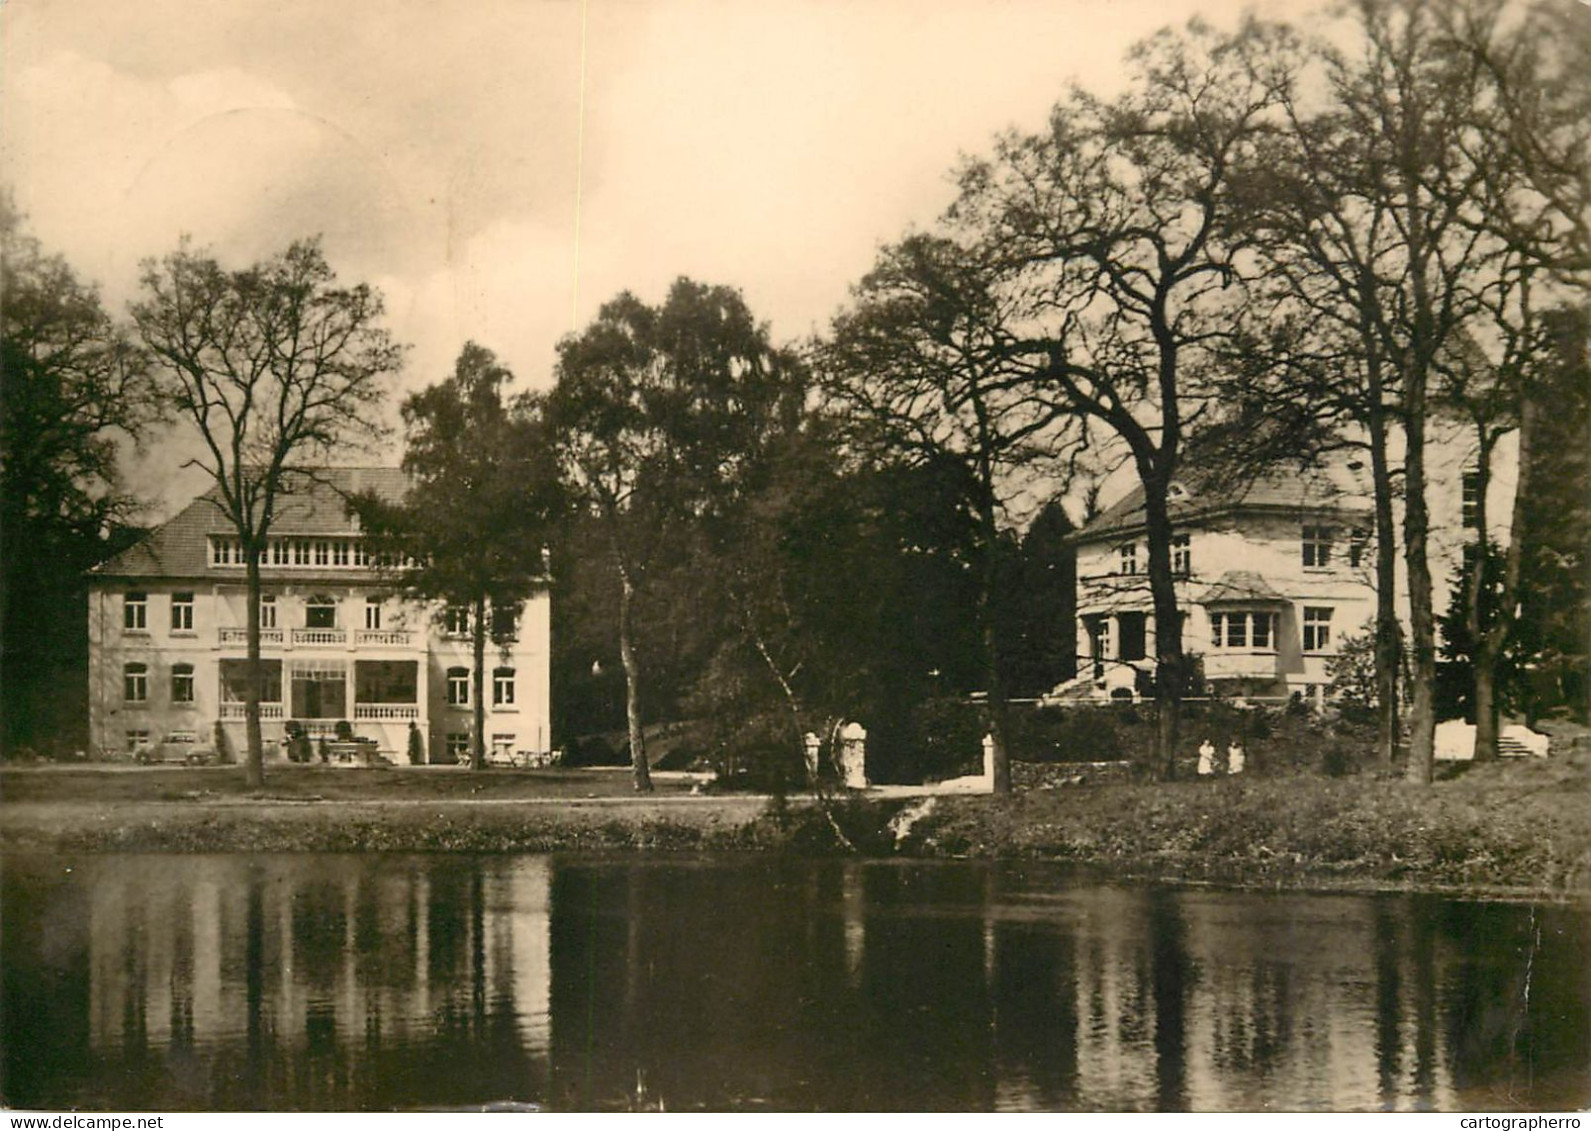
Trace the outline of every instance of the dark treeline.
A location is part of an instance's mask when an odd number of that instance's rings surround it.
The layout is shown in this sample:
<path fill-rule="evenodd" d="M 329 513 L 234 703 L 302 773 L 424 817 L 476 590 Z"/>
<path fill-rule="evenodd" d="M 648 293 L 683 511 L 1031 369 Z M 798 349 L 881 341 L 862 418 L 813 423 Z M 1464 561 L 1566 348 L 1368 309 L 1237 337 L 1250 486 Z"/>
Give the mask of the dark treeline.
<path fill-rule="evenodd" d="M 1565 0 L 1359 0 L 1299 28 L 1259 22 L 1164 31 L 1134 48 L 1115 98 L 1073 89 L 1034 134 L 1008 133 L 956 169 L 956 199 L 935 223 L 888 244 L 819 340 L 780 345 L 734 287 L 680 279 L 657 305 L 624 292 L 558 347 L 548 394 L 508 398 L 509 373 L 471 342 L 452 377 L 405 402 L 413 493 L 405 506 L 365 517 L 427 567 L 406 589 L 475 606 L 479 654 L 490 606 L 552 579 L 555 732 L 573 760 L 627 760 L 645 790 L 651 765 L 699 758 L 762 785 L 799 781 L 805 734 L 829 745 L 846 719 L 867 725 L 873 776 L 885 780 L 970 770 L 985 732 L 994 738 L 996 788 L 1009 788 L 1008 700 L 1051 688 L 1075 674 L 1071 532 L 1110 473 L 1124 468 L 1144 494 L 1157 722 L 1149 771 L 1171 775 L 1182 699 L 1195 670 L 1173 578 L 1171 486 L 1186 467 L 1233 478 L 1356 450 L 1373 471 L 1377 593 L 1365 697 L 1379 711 L 1378 757 L 1430 780 L 1439 647 L 1467 666 L 1466 703 L 1479 724 L 1478 757 L 1494 756 L 1503 712 L 1586 711 L 1586 583 L 1591 477 L 1585 458 L 1587 294 L 1591 271 L 1591 10 Z M 379 295 L 338 285 L 313 242 L 240 273 L 187 248 L 148 268 L 131 330 L 117 324 L 68 270 L 27 242 L 6 213 L 6 669 L 38 642 L 16 609 L 81 599 L 75 581 L 44 594 L 38 560 L 88 564 L 114 549 L 129 506 L 115 478 L 115 447 L 170 413 L 202 434 L 243 545 L 263 544 L 276 493 L 361 430 L 398 355 L 378 329 Z M 1508 435 L 1520 450 L 1519 498 L 1508 515 L 1485 515 L 1452 609 L 1434 609 L 1426 447 L 1439 419 L 1467 430 L 1484 484 Z M 34 667 L 5 681 L 7 744 L 60 742 L 80 724 L 40 709 Z M 275 339 L 308 295 L 348 333 L 282 372 Z M 38 454 L 19 442 L 80 391 L 94 407 L 62 449 Z M 312 370 L 342 382 L 297 431 L 271 428 Z M 177 315 L 197 308 L 258 332 L 196 343 Z M 54 309 L 76 318 L 71 358 L 41 345 Z M 55 647 L 59 672 L 82 664 L 81 642 Z"/>

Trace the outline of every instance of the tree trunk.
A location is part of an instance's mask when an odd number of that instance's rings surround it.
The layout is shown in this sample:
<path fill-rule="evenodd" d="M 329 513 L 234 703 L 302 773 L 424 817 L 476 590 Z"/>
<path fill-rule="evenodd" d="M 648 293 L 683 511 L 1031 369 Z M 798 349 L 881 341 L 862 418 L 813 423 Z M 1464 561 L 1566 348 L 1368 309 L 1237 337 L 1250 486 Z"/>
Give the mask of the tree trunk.
<path fill-rule="evenodd" d="M 1410 781 L 1427 784 L 1432 780 L 1434 765 L 1436 643 L 1431 574 L 1428 558 L 1429 513 L 1425 492 L 1425 371 L 1418 362 L 1406 380 L 1405 405 L 1405 427 L 1406 435 L 1404 540 L 1410 604 L 1412 691 L 1410 710 L 1410 746 L 1406 775 Z"/>
<path fill-rule="evenodd" d="M 651 792 L 652 788 L 646 752 L 640 705 L 640 670 L 633 643 L 632 610 L 634 595 L 634 585 L 628 569 L 620 562 L 621 596 L 619 618 L 620 652 L 626 679 L 626 711 L 635 787 L 636 792 Z"/>
<path fill-rule="evenodd" d="M 245 703 L 246 752 L 245 767 L 246 786 L 254 790 L 264 786 L 263 743 L 260 710 L 262 671 L 260 648 L 260 615 L 261 581 L 259 558 L 261 543 L 250 540 L 243 543 L 246 557 L 246 597 L 247 609 Z"/>
<path fill-rule="evenodd" d="M 992 791 L 997 794 L 1008 794 L 1013 790 L 1007 738 L 1009 723 L 1005 688 L 1000 669 L 1001 652 L 994 597 L 998 587 L 998 538 L 991 487 L 980 502 L 980 522 L 982 531 L 983 557 L 979 594 L 980 625 L 989 731 L 992 741 Z"/>
<path fill-rule="evenodd" d="M 1489 760 L 1498 758 L 1499 714 L 1495 690 L 1498 671 L 1519 616 L 1519 586 L 1522 568 L 1531 489 L 1532 453 L 1541 416 L 1531 388 L 1527 386 L 1521 390 L 1517 450 L 1517 472 L 1515 493 L 1511 511 L 1509 541 L 1505 556 L 1503 573 L 1489 623 L 1483 631 L 1474 635 L 1476 731 L 1475 758 Z"/>
<path fill-rule="evenodd" d="M 1155 619 L 1157 728 L 1154 760 L 1157 776 L 1165 781 L 1174 780 L 1181 705 L 1185 682 L 1181 629 L 1170 551 L 1172 531 L 1168 507 L 1169 480 L 1165 477 L 1144 475 L 1142 479 L 1145 496 L 1145 519 L 1149 578 Z"/>
<path fill-rule="evenodd" d="M 1370 407 L 1368 417 L 1374 503 L 1376 619 L 1374 660 L 1377 709 L 1376 752 L 1383 765 L 1391 766 L 1395 760 L 1399 734 L 1399 674 L 1402 658 L 1402 633 L 1396 606 L 1396 528 L 1393 503 L 1393 487 L 1388 455 L 1386 410 L 1381 400 L 1383 393 L 1378 373 L 1373 373 L 1370 382 Z"/>
<path fill-rule="evenodd" d="M 1472 757 L 1475 762 L 1494 762 L 1497 757 L 1497 709 L 1495 691 L 1496 668 L 1500 650 L 1492 646 L 1491 622 L 1500 615 L 1499 610 L 1489 609 L 1488 583 L 1491 554 L 1487 500 L 1491 480 L 1490 465 L 1493 446 L 1488 429 L 1483 421 L 1479 427 L 1475 522 L 1476 527 L 1471 568 L 1463 596 L 1465 623 L 1471 642 L 1471 671 L 1473 706 L 1476 727 Z"/>
<path fill-rule="evenodd" d="M 474 699 L 473 704 L 473 730 L 470 754 L 470 765 L 472 772 L 485 769 L 485 737 L 486 691 L 485 662 L 487 629 L 486 620 L 486 600 L 484 595 L 477 595 L 473 607 L 472 631 Z"/>
<path fill-rule="evenodd" d="M 1475 723 L 1474 762 L 1495 762 L 1498 758 L 1499 708 L 1496 693 L 1496 669 L 1499 657 L 1487 642 L 1477 640 L 1474 648 L 1473 665 L 1473 688 Z"/>

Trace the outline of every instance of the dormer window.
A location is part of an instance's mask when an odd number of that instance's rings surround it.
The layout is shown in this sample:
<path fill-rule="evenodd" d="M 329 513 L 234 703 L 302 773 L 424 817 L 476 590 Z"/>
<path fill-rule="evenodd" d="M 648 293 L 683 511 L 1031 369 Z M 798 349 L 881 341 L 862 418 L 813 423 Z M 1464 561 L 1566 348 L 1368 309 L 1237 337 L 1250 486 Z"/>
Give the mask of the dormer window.
<path fill-rule="evenodd" d="M 1119 563 L 1118 572 L 1123 575 L 1135 575 L 1137 571 L 1137 550 L 1135 542 L 1123 543 L 1118 547 Z"/>
<path fill-rule="evenodd" d="M 212 566 L 241 566 L 247 564 L 241 541 L 237 537 L 211 536 L 209 541 Z"/>
<path fill-rule="evenodd" d="M 1323 570 L 1330 568 L 1334 530 L 1328 526 L 1305 525 L 1302 529 L 1302 564 L 1305 569 Z"/>

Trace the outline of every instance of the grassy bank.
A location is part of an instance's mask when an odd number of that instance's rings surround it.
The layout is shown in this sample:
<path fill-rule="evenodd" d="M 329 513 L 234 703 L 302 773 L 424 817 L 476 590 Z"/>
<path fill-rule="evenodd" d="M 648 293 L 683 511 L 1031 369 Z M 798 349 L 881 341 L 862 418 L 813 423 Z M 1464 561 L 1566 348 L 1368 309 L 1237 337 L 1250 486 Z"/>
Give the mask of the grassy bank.
<path fill-rule="evenodd" d="M 1461 777 L 1425 788 L 1367 775 L 1336 779 L 1305 775 L 1029 792 L 1006 799 L 971 797 L 937 805 L 913 825 L 903 849 L 930 855 L 994 856 L 1074 861 L 1119 875 L 1263 886 L 1397 888 L 1591 897 L 1591 801 L 1585 769 L 1536 761 L 1472 769 Z"/>
<path fill-rule="evenodd" d="M 9 851 L 683 851 L 760 850 L 1044 859 L 1078 863 L 1118 876 L 1283 887 L 1412 888 L 1591 898 L 1591 777 L 1583 760 L 1554 758 L 1480 767 L 1423 789 L 1365 773 L 1337 779 L 1301 771 L 1159 785 L 1117 784 L 1034 790 L 1009 797 L 851 798 L 823 808 L 808 799 L 694 795 L 689 778 L 664 778 L 653 796 L 634 796 L 626 774 L 602 771 L 486 772 L 416 770 L 354 771 L 295 766 L 274 772 L 265 791 L 247 792 L 236 768 L 6 770 L 0 777 L 0 846 Z"/>

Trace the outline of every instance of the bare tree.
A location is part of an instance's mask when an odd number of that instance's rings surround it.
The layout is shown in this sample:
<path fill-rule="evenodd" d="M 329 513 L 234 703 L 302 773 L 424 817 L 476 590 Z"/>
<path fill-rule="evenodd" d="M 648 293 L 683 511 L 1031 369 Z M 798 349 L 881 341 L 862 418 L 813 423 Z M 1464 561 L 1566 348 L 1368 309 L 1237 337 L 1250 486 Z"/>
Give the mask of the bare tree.
<path fill-rule="evenodd" d="M 1413 0 L 1361 0 L 1350 8 L 1352 46 L 1316 45 L 1322 72 L 1282 87 L 1286 125 L 1258 148 L 1242 195 L 1273 285 L 1259 317 L 1306 327 L 1295 345 L 1313 364 L 1272 372 L 1271 392 L 1303 397 L 1363 429 L 1371 458 L 1376 516 L 1378 747 L 1390 761 L 1396 737 L 1396 672 L 1400 651 L 1392 586 L 1399 533 L 1408 582 L 1412 690 L 1408 776 L 1420 782 L 1431 778 L 1435 716 L 1436 619 L 1432 603 L 1426 439 L 1430 416 L 1443 405 L 1455 369 L 1517 370 L 1532 339 L 1533 294 L 1555 274 L 1571 273 L 1576 225 L 1565 213 L 1567 185 L 1530 166 L 1532 151 L 1568 161 L 1560 115 L 1532 141 L 1521 140 L 1527 116 L 1509 107 L 1508 85 L 1530 70 L 1532 25 L 1511 26 L 1495 0 L 1442 5 Z M 1394 525 L 1394 498 L 1405 503 L 1401 532 Z M 1402 482 L 1398 485 L 1395 448 L 1401 433 Z M 1542 125 L 1545 110 L 1533 101 L 1532 121 Z"/>
<path fill-rule="evenodd" d="M 1163 32 L 1133 50 L 1134 81 L 1130 92 L 1107 104 L 1079 90 L 1054 110 L 1047 134 L 1002 139 L 993 160 L 968 164 L 950 221 L 968 225 L 1004 257 L 1002 285 L 1025 302 L 1026 334 L 1011 349 L 1035 366 L 1035 379 L 1057 403 L 1086 418 L 1128 451 L 1143 490 L 1151 597 L 1155 627 L 1158 772 L 1171 777 L 1186 673 L 1171 551 L 1170 489 L 1188 438 L 1206 412 L 1217 345 L 1231 332 L 1244 272 L 1245 233 L 1231 212 L 1231 179 L 1269 123 L 1287 67 L 1286 37 L 1280 30 L 1251 21 L 1229 36 L 1195 21 L 1183 33 Z"/>
<path fill-rule="evenodd" d="M 224 269 L 213 256 L 194 250 L 186 241 L 170 256 L 143 264 L 142 297 L 131 308 L 138 332 L 162 372 L 172 405 L 197 433 L 203 451 L 191 461 L 211 477 L 217 507 L 237 535 L 243 552 L 247 578 L 246 781 L 255 788 L 263 783 L 263 750 L 259 703 L 261 691 L 260 624 L 261 561 L 281 497 L 306 483 L 342 445 L 380 433 L 375 407 L 385 391 L 385 379 L 400 368 L 403 350 L 378 323 L 383 313 L 382 299 L 367 285 L 339 286 L 317 239 L 296 242 L 272 258 L 237 272 Z"/>

